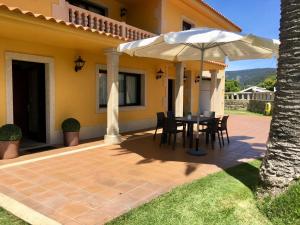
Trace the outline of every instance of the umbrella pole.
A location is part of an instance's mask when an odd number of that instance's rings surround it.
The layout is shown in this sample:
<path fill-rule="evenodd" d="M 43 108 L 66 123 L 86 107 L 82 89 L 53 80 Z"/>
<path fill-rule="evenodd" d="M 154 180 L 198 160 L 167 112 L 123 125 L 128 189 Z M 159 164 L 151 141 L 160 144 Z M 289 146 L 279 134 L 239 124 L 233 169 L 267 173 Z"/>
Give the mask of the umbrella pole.
<path fill-rule="evenodd" d="M 201 149 L 199 149 L 199 128 L 200 112 L 201 114 L 200 107 L 200 101 L 201 89 L 201 85 L 203 73 L 204 67 L 203 69 L 204 63 L 204 55 L 205 51 L 204 44 L 202 44 L 201 53 L 201 65 L 199 79 L 199 89 L 198 110 L 197 127 L 196 140 L 196 144 L 195 149 L 192 148 L 188 150 L 188 153 L 195 156 L 203 156 L 207 154 L 207 153 L 205 150 Z M 192 134 L 190 135 L 193 135 L 193 131 Z"/>
<path fill-rule="evenodd" d="M 204 67 L 203 69 L 204 65 L 204 55 L 205 51 L 204 47 L 202 47 L 201 52 L 201 57 L 200 61 L 201 60 L 199 80 L 199 92 L 198 107 L 198 115 L 202 114 L 201 113 L 200 102 L 201 89 L 201 85 L 203 73 Z"/>

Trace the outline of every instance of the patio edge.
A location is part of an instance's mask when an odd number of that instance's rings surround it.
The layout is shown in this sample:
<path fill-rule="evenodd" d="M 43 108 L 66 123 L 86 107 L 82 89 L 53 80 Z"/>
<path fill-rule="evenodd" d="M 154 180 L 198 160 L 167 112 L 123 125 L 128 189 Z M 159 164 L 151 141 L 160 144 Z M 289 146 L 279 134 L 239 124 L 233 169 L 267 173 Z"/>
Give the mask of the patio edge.
<path fill-rule="evenodd" d="M 0 193 L 0 206 L 14 215 L 23 220 L 33 225 L 60 225 L 62 224 L 42 214 L 23 204 L 17 201 L 2 193 Z"/>

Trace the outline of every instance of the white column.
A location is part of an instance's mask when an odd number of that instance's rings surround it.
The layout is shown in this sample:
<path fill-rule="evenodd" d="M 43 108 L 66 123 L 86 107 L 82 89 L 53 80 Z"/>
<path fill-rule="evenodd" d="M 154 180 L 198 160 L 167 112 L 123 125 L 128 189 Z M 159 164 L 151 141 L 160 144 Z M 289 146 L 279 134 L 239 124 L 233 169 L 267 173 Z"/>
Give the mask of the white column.
<path fill-rule="evenodd" d="M 176 63 L 176 74 L 175 93 L 175 116 L 179 117 L 183 116 L 183 110 L 184 92 L 184 66 L 182 62 L 178 62 L 180 63 Z"/>
<path fill-rule="evenodd" d="M 114 49 L 110 49 L 105 51 L 105 53 L 107 60 L 107 94 L 108 98 L 107 107 L 107 131 L 105 137 L 104 136 L 105 143 L 112 144 L 117 144 L 121 142 L 121 139 L 119 133 L 119 124 L 118 120 L 119 112 L 119 94 L 118 87 L 119 65 L 119 59 L 120 53 L 118 52 Z"/>
<path fill-rule="evenodd" d="M 218 71 L 212 70 L 211 72 L 210 70 L 211 78 L 211 88 L 210 86 L 211 96 L 210 94 L 211 98 L 210 100 L 211 104 L 211 111 L 215 111 L 216 113 L 217 109 L 217 101 L 216 103 L 217 99 L 217 77 Z"/>

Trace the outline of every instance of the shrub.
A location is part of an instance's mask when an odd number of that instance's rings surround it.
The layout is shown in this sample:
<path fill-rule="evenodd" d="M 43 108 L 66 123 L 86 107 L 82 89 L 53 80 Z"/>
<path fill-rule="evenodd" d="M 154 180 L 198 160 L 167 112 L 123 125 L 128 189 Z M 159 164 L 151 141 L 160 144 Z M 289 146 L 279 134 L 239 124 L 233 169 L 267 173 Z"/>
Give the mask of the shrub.
<path fill-rule="evenodd" d="M 62 124 L 62 128 L 63 132 L 79 132 L 80 128 L 80 124 L 79 121 L 73 118 L 69 118 L 65 120 L 64 120 Z"/>
<path fill-rule="evenodd" d="M 0 129 L 0 141 L 17 141 L 21 140 L 22 136 L 22 132 L 20 128 L 17 126 L 13 124 L 9 124 L 2 126 Z"/>

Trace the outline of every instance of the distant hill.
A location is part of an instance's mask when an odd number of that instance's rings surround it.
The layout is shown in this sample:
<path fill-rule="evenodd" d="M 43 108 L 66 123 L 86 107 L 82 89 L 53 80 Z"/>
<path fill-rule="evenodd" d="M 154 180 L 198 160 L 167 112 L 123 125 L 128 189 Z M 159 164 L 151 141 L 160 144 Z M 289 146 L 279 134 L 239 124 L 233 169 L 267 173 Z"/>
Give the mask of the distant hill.
<path fill-rule="evenodd" d="M 256 69 L 243 70 L 235 71 L 226 71 L 226 79 L 231 80 L 235 80 L 239 81 L 242 86 L 245 87 L 250 86 L 254 86 L 261 82 L 271 74 L 276 74 L 276 72 L 277 72 L 275 68 L 260 68 Z"/>

